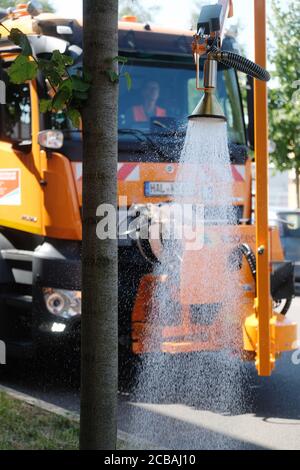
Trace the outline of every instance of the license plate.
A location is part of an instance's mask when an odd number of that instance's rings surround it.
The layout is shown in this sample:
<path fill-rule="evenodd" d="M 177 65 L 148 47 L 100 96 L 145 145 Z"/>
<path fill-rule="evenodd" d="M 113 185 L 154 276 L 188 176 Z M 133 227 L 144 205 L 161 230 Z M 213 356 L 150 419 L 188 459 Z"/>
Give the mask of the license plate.
<path fill-rule="evenodd" d="M 166 182 L 145 182 L 145 196 L 150 197 L 168 196 L 183 195 L 189 195 L 193 193 L 192 188 L 188 185 L 184 183 Z"/>

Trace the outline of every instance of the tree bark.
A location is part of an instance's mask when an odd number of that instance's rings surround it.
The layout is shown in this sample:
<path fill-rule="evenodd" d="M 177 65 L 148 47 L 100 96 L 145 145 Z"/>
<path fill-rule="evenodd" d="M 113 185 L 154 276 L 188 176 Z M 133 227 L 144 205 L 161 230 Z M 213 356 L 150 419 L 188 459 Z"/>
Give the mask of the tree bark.
<path fill-rule="evenodd" d="M 298 168 L 296 168 L 296 186 L 297 202 L 297 207 L 299 210 L 300 206 L 300 188 L 299 183 L 300 169 Z"/>
<path fill-rule="evenodd" d="M 83 115 L 83 233 L 82 256 L 82 313 L 81 380 L 81 404 L 80 449 L 114 450 L 116 445 L 117 391 L 118 374 L 117 367 L 117 324 L 118 320 L 117 305 L 117 243 L 116 239 L 100 241 L 96 235 L 97 207 L 102 204 L 109 204 L 117 209 L 117 124 L 118 84 L 111 82 L 105 70 L 113 66 L 111 60 L 118 55 L 118 0 L 83 0 L 84 67 L 91 73 L 92 84 L 88 103 Z"/>

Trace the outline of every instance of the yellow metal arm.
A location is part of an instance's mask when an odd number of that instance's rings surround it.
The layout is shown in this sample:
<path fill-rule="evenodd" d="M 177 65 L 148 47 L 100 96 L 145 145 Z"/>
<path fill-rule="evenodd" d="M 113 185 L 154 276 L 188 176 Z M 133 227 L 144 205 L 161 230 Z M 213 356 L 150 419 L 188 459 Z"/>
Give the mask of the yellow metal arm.
<path fill-rule="evenodd" d="M 267 83 L 255 79 L 254 90 L 255 139 L 256 181 L 256 205 L 255 210 L 257 255 L 257 299 L 258 335 L 257 366 L 259 374 L 265 376 L 269 376 L 274 366 L 274 359 L 271 354 L 270 321 L 272 314 L 272 304 L 270 292 L 270 263 L 269 240 L 268 215 L 268 116 L 267 93 Z M 255 59 L 256 63 L 265 68 L 267 59 L 266 50 L 266 4 L 265 0 L 254 0 L 255 47 Z"/>

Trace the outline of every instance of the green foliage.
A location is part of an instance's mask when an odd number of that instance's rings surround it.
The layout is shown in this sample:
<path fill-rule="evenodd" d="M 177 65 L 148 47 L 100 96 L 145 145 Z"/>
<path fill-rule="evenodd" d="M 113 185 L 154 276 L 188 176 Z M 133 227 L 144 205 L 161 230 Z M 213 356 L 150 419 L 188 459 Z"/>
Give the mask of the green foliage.
<path fill-rule="evenodd" d="M 70 119 L 74 126 L 78 128 L 80 124 L 81 116 L 80 112 L 77 109 L 73 108 L 69 108 L 67 111 L 67 117 Z"/>
<path fill-rule="evenodd" d="M 119 16 L 120 20 L 123 16 L 136 16 L 138 21 L 142 22 L 146 22 L 153 21 L 155 18 L 156 13 L 160 10 L 160 7 L 156 6 L 149 7 L 145 8 L 140 0 L 119 0 Z"/>
<path fill-rule="evenodd" d="M 78 76 L 76 76 L 72 75 L 70 82 L 71 89 L 75 91 L 84 93 L 88 91 L 90 87 L 90 84 L 86 82 Z"/>
<path fill-rule="evenodd" d="M 9 40 L 22 49 L 22 55 L 27 56 L 32 56 L 32 49 L 29 41 L 27 36 L 24 34 L 17 28 L 12 28 L 8 37 Z"/>
<path fill-rule="evenodd" d="M 106 72 L 106 73 L 108 76 L 111 82 L 118 82 L 119 80 L 119 75 L 115 70 L 111 69 L 107 69 Z"/>
<path fill-rule="evenodd" d="M 269 93 L 270 121 L 270 136 L 276 145 L 276 151 L 270 156 L 273 162 L 279 170 L 300 169 L 300 82 L 297 82 L 300 78 L 299 61 L 300 63 L 300 12 L 298 0 L 288 0 L 284 5 L 278 0 L 272 0 L 273 17 L 271 21 L 272 41 L 271 47 L 270 59 L 275 69 L 272 75 L 276 82 L 276 87 L 272 88 Z"/>
<path fill-rule="evenodd" d="M 130 74 L 128 73 L 130 72 L 124 72 L 124 76 L 126 80 L 127 84 L 127 88 L 130 92 L 130 90 L 132 86 L 132 78 Z"/>
<path fill-rule="evenodd" d="M 54 66 L 59 74 L 62 75 L 66 72 L 65 71 L 66 66 L 71 66 L 73 63 L 73 59 L 70 57 L 64 54 L 60 53 L 60 51 L 56 50 L 54 50 L 52 55 L 51 62 L 52 60 Z"/>
<path fill-rule="evenodd" d="M 12 64 L 8 70 L 8 74 L 12 82 L 16 84 L 20 84 L 33 79 L 36 77 L 38 70 L 38 65 L 27 56 L 23 55 L 19 55 Z"/>
<path fill-rule="evenodd" d="M 52 107 L 52 100 L 50 99 L 44 99 L 40 100 L 40 111 L 43 113 L 47 113 L 45 112 L 51 111 Z"/>
<path fill-rule="evenodd" d="M 86 71 L 70 74 L 69 68 L 73 65 L 73 60 L 70 56 L 63 54 L 58 50 L 53 51 L 50 60 L 34 57 L 29 38 L 23 32 L 17 28 L 12 28 L 9 35 L 9 40 L 21 48 L 21 54 L 14 61 L 7 71 L 11 81 L 16 84 L 20 84 L 33 79 L 37 77 L 38 72 L 42 72 L 53 89 L 53 97 L 50 99 L 43 99 L 40 103 L 40 111 L 44 113 L 53 110 L 57 112 L 64 110 L 74 126 L 78 127 L 80 123 L 81 111 L 88 98 L 88 94 L 91 84 L 91 79 L 90 74 Z M 126 78 L 128 89 L 131 89 L 131 78 L 128 72 L 122 73 L 123 68 L 127 61 L 127 57 L 117 56 L 108 60 L 106 64 L 106 74 L 113 83 L 118 82 L 121 75 Z M 117 63 L 121 65 L 120 71 L 117 71 Z"/>
<path fill-rule="evenodd" d="M 130 72 L 125 71 L 123 74 L 123 68 L 125 64 L 126 64 L 128 60 L 126 57 L 122 56 L 116 56 L 111 60 L 107 60 L 107 66 L 106 73 L 108 76 L 111 82 L 116 83 L 114 82 L 119 82 L 120 76 L 124 76 L 126 80 L 128 92 L 131 88 L 132 84 L 132 79 L 129 73 Z M 121 68 L 119 72 L 118 73 L 114 67 L 113 69 L 113 64 L 117 61 L 120 65 L 121 63 Z"/>
<path fill-rule="evenodd" d="M 79 75 L 70 75 L 68 68 L 73 65 L 73 60 L 70 56 L 63 54 L 58 50 L 53 51 L 50 60 L 41 59 L 34 57 L 30 42 L 27 36 L 17 28 L 14 28 L 10 31 L 9 40 L 21 48 L 21 52 L 9 68 L 8 73 L 11 81 L 16 84 L 20 84 L 26 81 L 35 79 L 39 71 L 43 73 L 48 80 L 53 89 L 54 95 L 52 99 L 45 100 L 41 100 L 40 107 L 41 112 L 58 111 L 66 110 L 68 117 L 71 119 L 73 126 L 78 127 L 80 122 L 80 112 L 85 103 L 88 98 L 88 91 L 90 87 L 90 81 L 87 73 Z"/>
<path fill-rule="evenodd" d="M 73 59 L 57 50 L 54 51 L 50 60 L 30 58 L 28 55 L 30 44 L 26 36 L 20 30 L 12 30 L 10 38 L 21 47 L 25 47 L 25 54 L 22 52 L 12 64 L 8 70 L 9 77 L 13 83 L 19 84 L 32 79 L 36 78 L 38 71 L 42 71 L 53 88 L 54 94 L 53 99 L 41 100 L 40 107 L 41 112 L 53 111 L 72 110 L 68 115 L 74 126 L 78 127 L 80 112 L 88 97 L 88 91 L 91 85 L 84 78 L 78 75 L 69 75 L 68 69 L 73 63 Z"/>

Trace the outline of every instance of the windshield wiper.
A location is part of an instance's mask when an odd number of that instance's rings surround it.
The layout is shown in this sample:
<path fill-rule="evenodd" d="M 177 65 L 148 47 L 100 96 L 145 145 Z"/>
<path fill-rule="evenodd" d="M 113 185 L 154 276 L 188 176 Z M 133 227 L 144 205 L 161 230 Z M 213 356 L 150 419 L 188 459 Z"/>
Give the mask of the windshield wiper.
<path fill-rule="evenodd" d="M 162 131 L 157 133 L 160 134 L 164 136 L 172 136 L 177 137 L 185 135 L 186 131 L 186 129 L 180 128 L 173 128 L 169 126 L 165 125 L 165 124 L 158 120 L 154 120 L 153 119 L 152 124 L 163 130 Z"/>
<path fill-rule="evenodd" d="M 160 158 L 164 160 L 168 159 L 168 155 L 165 154 L 161 149 L 151 138 L 147 133 L 141 130 L 137 129 L 133 129 L 127 128 L 129 129 L 118 129 L 119 134 L 126 134 L 135 136 L 140 142 L 145 143 L 143 142 L 148 142 L 154 151 Z"/>

